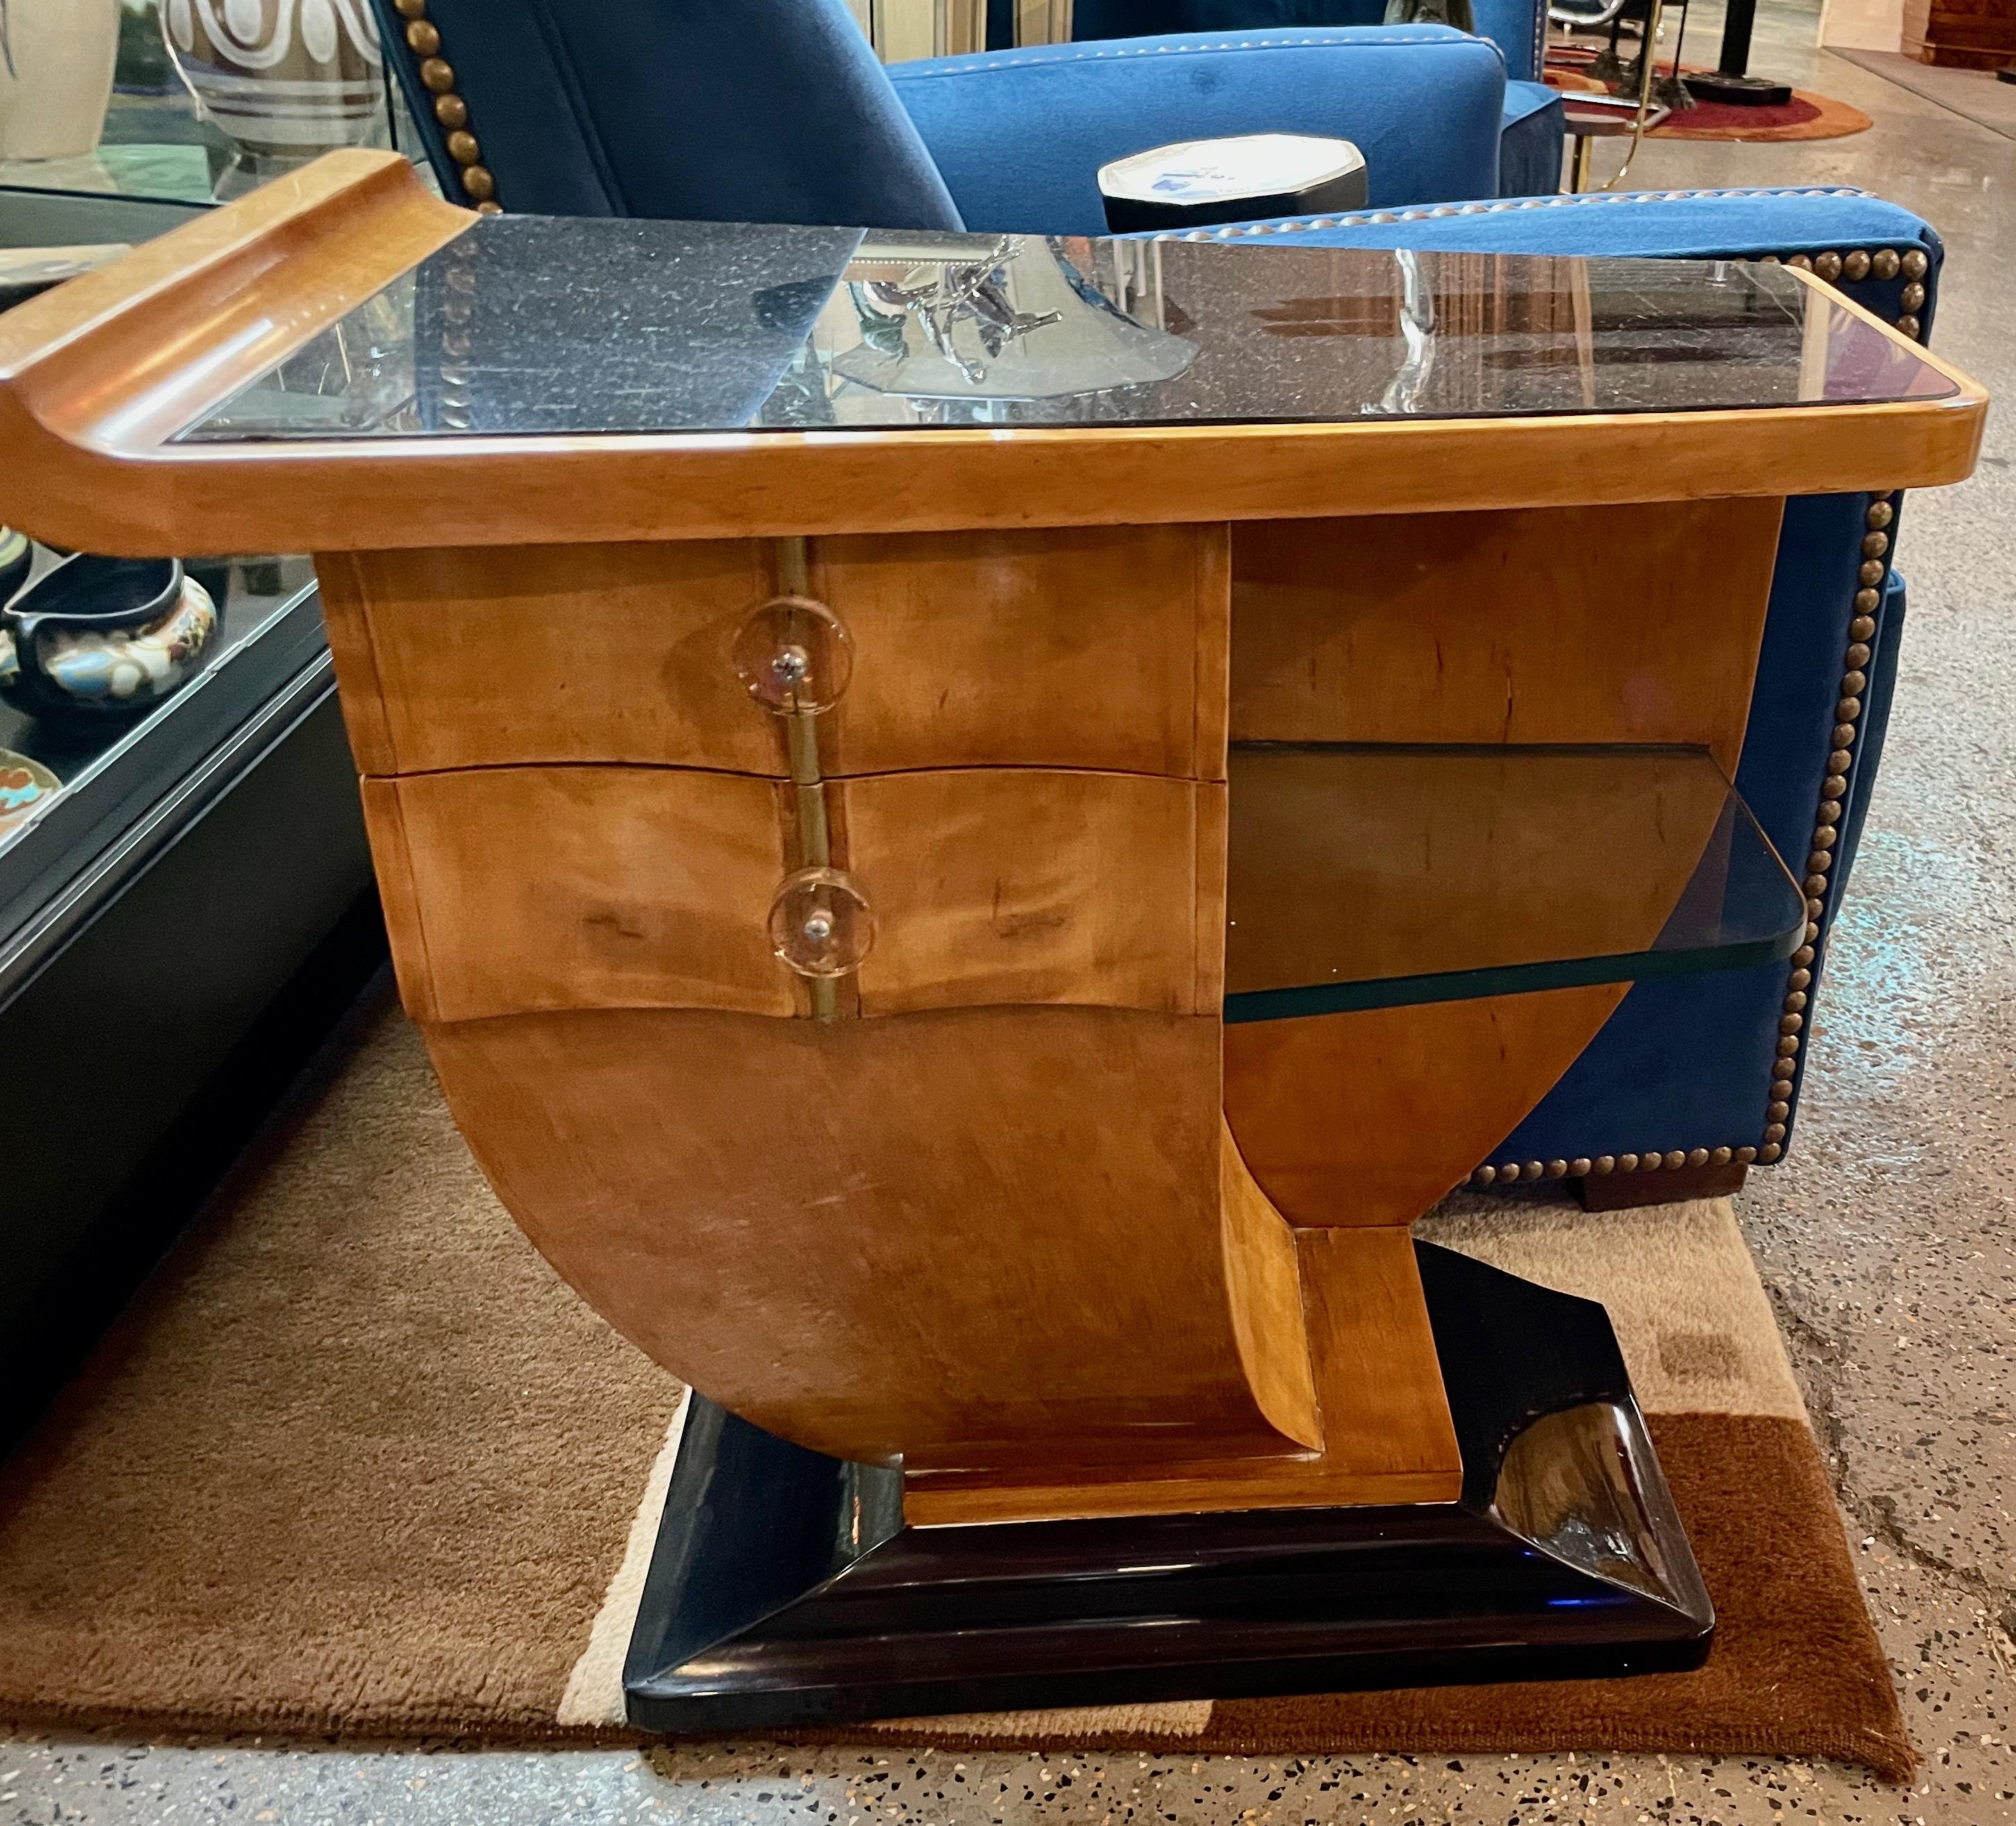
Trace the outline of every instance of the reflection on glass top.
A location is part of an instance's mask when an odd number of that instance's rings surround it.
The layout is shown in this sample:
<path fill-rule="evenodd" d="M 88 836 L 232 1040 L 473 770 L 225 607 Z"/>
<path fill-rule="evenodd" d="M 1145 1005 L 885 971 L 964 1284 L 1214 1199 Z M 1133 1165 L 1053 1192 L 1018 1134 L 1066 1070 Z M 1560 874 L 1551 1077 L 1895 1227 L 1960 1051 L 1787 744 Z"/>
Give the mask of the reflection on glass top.
<path fill-rule="evenodd" d="M 1730 968 L 1787 957 L 1802 942 L 1807 915 L 1804 894 L 1715 763 L 1702 750 L 1652 747 L 1442 746 L 1235 744 L 1230 758 L 1226 1019 L 1263 1020 Z"/>
<path fill-rule="evenodd" d="M 1263 422 L 1694 410 L 1947 397 L 1953 385 L 1915 352 L 1781 268 L 1738 263 L 1325 250 L 1271 242 L 1204 243 L 878 233 L 826 228 L 529 217 L 487 218 L 182 435 L 201 440 Z"/>

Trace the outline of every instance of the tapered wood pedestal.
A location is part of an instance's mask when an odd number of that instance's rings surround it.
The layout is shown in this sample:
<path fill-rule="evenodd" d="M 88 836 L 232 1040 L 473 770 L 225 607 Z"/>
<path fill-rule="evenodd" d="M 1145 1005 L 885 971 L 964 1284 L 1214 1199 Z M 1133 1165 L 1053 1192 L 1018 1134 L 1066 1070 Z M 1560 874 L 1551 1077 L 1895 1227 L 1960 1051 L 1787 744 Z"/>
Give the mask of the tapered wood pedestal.
<path fill-rule="evenodd" d="M 1088 1520 L 920 1526 L 905 1517 L 897 1473 L 804 1451 L 693 1396 L 623 1677 L 629 1722 L 649 1731 L 700 1732 L 775 1728 L 884 1716 L 1532 1677 L 1592 1677 L 1697 1666 L 1708 1651 L 1714 1619 L 1602 1310 L 1445 1251 L 1417 1245 L 1436 1345 L 1466 1469 L 1454 1502 L 1283 1508 Z"/>

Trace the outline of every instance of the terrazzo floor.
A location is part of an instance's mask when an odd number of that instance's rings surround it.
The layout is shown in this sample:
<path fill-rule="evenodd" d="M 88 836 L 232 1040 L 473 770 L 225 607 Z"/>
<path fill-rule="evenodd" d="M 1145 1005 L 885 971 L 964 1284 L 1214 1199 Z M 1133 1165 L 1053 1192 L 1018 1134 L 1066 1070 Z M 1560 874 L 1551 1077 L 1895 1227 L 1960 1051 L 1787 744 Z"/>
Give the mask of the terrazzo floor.
<path fill-rule="evenodd" d="M 545 1752 L 0 1738 L 0 1822 L 509 1826 L 579 1822 L 957 1826 L 985 1822 L 1491 1822 L 1498 1826 L 1611 1821 L 1661 1826 L 1809 1821 L 1964 1826 L 2016 1817 L 2016 409 L 1993 416 L 1981 473 L 1964 488 L 1914 497 L 1900 547 L 1913 616 L 1885 764 L 1815 1027 L 1798 1147 L 1784 1166 L 1757 1176 L 1738 1206 L 1788 1334 L 1925 1767 L 1908 1791 L 1826 1765 L 1597 1755 L 1274 1760 L 723 1751 Z M 1635 174 L 1645 185 L 1860 183 L 1922 212 L 1949 241 L 1937 345 L 2007 400 L 2016 398 L 2007 274 L 2016 270 L 2016 143 L 1812 45 L 1814 13 L 1769 0 L 1751 66 L 1853 102 L 1874 117 L 1873 131 L 1843 141 L 1766 146 L 1653 142 Z M 1717 42 L 1717 12 L 1697 5 L 1688 41 L 1703 56 Z"/>

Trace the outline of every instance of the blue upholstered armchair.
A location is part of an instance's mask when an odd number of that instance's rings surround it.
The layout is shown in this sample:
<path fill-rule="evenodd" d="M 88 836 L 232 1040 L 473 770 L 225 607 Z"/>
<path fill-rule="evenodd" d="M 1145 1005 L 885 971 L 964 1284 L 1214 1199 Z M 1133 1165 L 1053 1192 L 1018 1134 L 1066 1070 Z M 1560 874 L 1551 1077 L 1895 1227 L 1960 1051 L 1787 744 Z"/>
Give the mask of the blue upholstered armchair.
<path fill-rule="evenodd" d="M 1098 163 L 1174 138 L 1281 127 L 1348 134 L 1369 150 L 1374 206 L 1355 216 L 1245 225 L 1203 232 L 1220 239 L 1293 237 L 1299 244 L 1795 261 L 1915 336 L 1929 329 L 1941 247 L 1919 217 L 1857 191 L 1829 188 L 1496 198 L 1503 66 L 1497 49 L 1438 27 L 1321 29 L 1244 51 L 1225 35 L 1066 45 L 881 68 L 839 0 L 377 0 L 434 164 L 449 195 L 527 212 L 1076 233 L 1099 232 Z M 1792 500 L 1785 518 L 1738 785 L 1784 857 L 1808 879 L 1810 940 L 1787 965 L 1640 983 L 1535 1112 L 1479 1168 L 1482 1184 L 1574 1174 L 1602 1156 L 1641 1177 L 1647 1202 L 1684 1189 L 1674 1169 L 1777 1160 L 1795 1119 L 1807 1022 L 1880 755 L 1903 622 L 1903 591 L 1889 570 L 1896 500 L 1860 494 Z M 1407 106 L 1382 114 L 1377 97 L 1407 64 Z"/>

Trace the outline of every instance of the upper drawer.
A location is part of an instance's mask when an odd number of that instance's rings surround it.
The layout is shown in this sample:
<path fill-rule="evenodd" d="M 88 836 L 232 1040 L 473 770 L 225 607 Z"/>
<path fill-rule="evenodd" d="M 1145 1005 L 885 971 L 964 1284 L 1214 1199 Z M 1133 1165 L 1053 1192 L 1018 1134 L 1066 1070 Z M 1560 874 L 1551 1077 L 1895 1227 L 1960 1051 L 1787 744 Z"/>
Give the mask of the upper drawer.
<path fill-rule="evenodd" d="M 839 616 L 851 643 L 851 679 L 838 703 L 819 717 L 821 762 L 830 775 L 963 766 L 1030 765 L 1222 778 L 1229 599 L 1226 529 L 1215 525 L 822 539 L 810 551 L 810 592 Z M 781 776 L 787 772 L 780 721 L 751 699 L 733 663 L 734 638 L 754 607 L 779 592 L 772 545 L 753 541 L 412 551 L 336 555 L 317 560 L 354 748 L 365 773 L 388 775 L 479 766 L 570 762 L 668 764 Z"/>

